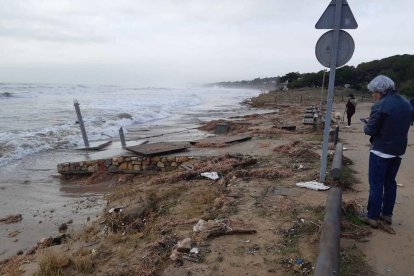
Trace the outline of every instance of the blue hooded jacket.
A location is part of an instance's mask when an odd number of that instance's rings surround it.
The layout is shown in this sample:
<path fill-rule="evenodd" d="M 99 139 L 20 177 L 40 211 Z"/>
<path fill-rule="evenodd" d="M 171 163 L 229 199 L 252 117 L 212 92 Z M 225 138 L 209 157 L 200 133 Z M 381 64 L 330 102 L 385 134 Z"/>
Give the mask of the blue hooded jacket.
<path fill-rule="evenodd" d="M 390 91 L 383 96 L 382 96 L 381 100 L 372 106 L 369 120 L 364 129 L 364 133 L 371 136 L 371 149 L 387 154 L 398 156 L 404 155 L 407 145 L 407 138 L 410 125 L 414 118 L 414 110 L 410 103 L 397 92 L 395 91 Z"/>

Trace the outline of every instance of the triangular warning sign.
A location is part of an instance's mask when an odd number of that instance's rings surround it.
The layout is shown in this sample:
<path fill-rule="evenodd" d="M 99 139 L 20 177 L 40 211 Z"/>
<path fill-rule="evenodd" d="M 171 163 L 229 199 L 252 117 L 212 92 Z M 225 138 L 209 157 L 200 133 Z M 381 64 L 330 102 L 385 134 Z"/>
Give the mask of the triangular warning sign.
<path fill-rule="evenodd" d="M 336 0 L 332 0 L 331 2 L 314 27 L 317 29 L 334 29 L 335 14 L 336 4 Z M 340 25 L 339 29 L 357 29 L 358 25 L 350 8 L 346 0 L 344 0 L 342 4 L 341 15 Z"/>

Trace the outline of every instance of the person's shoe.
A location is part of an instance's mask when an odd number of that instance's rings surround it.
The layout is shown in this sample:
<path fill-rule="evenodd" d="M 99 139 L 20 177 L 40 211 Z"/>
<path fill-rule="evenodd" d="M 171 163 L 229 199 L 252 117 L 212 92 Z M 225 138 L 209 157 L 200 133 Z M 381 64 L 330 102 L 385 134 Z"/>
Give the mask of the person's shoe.
<path fill-rule="evenodd" d="M 393 224 L 392 223 L 392 216 L 390 216 L 380 215 L 380 220 L 381 220 L 388 224 L 389 225 Z"/>
<path fill-rule="evenodd" d="M 367 216 L 361 216 L 360 218 L 362 222 L 364 222 L 366 224 L 371 226 L 372 228 L 377 229 L 378 227 L 378 220 L 368 218 Z"/>

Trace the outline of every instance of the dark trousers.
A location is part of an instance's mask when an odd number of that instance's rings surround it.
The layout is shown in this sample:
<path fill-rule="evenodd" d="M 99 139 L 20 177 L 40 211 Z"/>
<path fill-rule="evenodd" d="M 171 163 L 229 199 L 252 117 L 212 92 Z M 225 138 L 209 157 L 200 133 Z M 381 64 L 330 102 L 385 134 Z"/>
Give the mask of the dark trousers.
<path fill-rule="evenodd" d="M 368 218 L 374 219 L 378 219 L 381 213 L 386 216 L 392 216 L 396 198 L 397 187 L 395 179 L 401 163 L 401 157 L 387 158 L 382 158 L 370 152 L 369 165 L 369 181 L 370 189 L 367 210 L 368 208 Z"/>
<path fill-rule="evenodd" d="M 347 118 L 348 126 L 352 125 L 351 124 L 351 119 L 354 113 L 350 114 L 351 113 L 347 113 Z"/>

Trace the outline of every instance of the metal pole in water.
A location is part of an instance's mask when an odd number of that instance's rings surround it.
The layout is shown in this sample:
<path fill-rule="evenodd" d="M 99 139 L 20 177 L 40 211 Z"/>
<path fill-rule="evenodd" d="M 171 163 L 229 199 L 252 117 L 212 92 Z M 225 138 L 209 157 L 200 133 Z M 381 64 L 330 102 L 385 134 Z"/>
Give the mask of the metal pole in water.
<path fill-rule="evenodd" d="M 77 116 L 81 131 L 85 146 L 85 148 L 89 148 L 89 143 L 86 132 L 84 125 L 83 119 L 81 114 L 78 101 L 75 98 L 74 103 L 74 104 Z"/>
<path fill-rule="evenodd" d="M 126 143 L 124 134 L 123 129 L 124 128 L 120 127 L 119 132 L 121 144 L 123 149 L 126 148 Z"/>

